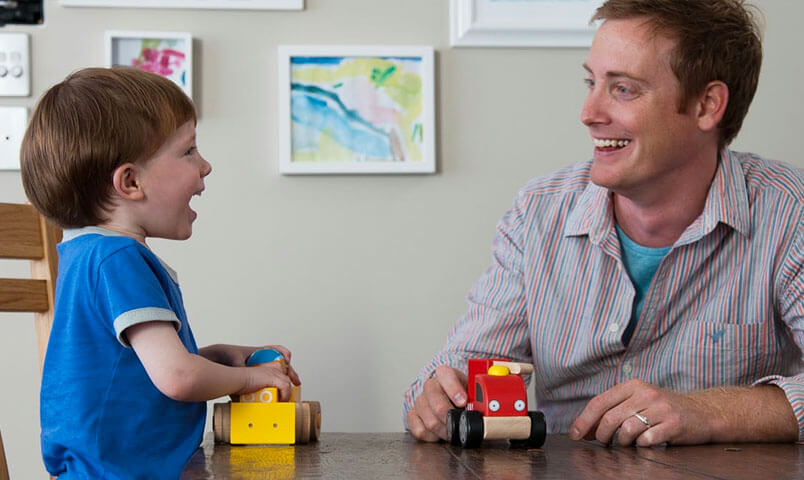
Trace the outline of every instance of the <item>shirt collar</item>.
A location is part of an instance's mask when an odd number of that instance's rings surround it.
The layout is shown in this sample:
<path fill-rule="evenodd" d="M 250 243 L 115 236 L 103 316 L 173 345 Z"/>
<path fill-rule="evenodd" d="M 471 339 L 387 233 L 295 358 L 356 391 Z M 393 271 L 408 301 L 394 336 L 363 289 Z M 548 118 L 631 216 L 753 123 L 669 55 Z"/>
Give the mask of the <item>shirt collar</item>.
<path fill-rule="evenodd" d="M 731 151 L 724 148 L 720 153 L 717 171 L 709 189 L 703 210 L 700 216 L 688 226 L 676 242 L 676 246 L 691 243 L 703 237 L 715 229 L 719 223 L 726 224 L 743 235 L 750 236 L 750 217 L 748 196 L 741 164 Z M 596 245 L 614 232 L 614 220 L 611 197 L 609 190 L 589 182 L 570 213 L 564 231 L 564 236 L 575 236 L 588 235 L 591 242 Z"/>
<path fill-rule="evenodd" d="M 106 236 L 114 236 L 131 238 L 131 240 L 149 251 L 160 263 L 174 282 L 178 285 L 178 273 L 174 270 L 148 247 L 141 244 L 131 237 L 122 234 L 105 228 L 94 226 L 86 226 L 84 227 L 69 229 L 64 229 L 62 236 L 62 244 L 83 235 L 96 234 Z"/>

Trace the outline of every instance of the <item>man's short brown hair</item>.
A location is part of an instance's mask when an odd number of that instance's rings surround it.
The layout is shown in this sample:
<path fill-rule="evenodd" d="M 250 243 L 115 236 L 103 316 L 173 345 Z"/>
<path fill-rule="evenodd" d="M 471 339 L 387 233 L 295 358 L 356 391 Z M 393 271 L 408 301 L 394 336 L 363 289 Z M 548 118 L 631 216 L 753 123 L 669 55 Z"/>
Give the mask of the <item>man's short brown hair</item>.
<path fill-rule="evenodd" d="M 102 223 L 111 201 L 113 172 L 120 165 L 145 161 L 184 123 L 196 120 L 195 108 L 191 100 L 171 81 L 158 75 L 127 67 L 87 68 L 73 73 L 60 83 L 49 89 L 38 102 L 22 141 L 21 152 L 21 174 L 26 195 L 34 206 L 47 217 L 64 228 L 74 228 Z"/>
<path fill-rule="evenodd" d="M 685 112 L 691 99 L 702 93 L 709 82 L 719 80 L 728 85 L 729 95 L 727 107 L 719 126 L 719 146 L 723 147 L 731 142 L 738 133 L 756 91 L 762 59 L 761 32 L 756 20 L 758 11 L 741 0 L 607 0 L 596 12 L 592 20 L 621 19 L 645 17 L 656 33 L 665 35 L 676 40 L 677 44 L 671 58 L 671 67 L 680 84 L 679 113 Z"/>

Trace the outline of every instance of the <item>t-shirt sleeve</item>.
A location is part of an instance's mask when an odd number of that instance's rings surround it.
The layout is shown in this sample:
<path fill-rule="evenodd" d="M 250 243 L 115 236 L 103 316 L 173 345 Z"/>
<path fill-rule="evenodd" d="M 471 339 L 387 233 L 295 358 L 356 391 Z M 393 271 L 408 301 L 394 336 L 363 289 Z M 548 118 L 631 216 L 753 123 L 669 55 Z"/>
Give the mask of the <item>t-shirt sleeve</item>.
<path fill-rule="evenodd" d="M 123 332 L 130 326 L 151 321 L 165 321 L 174 323 L 176 329 L 180 329 L 180 321 L 170 305 L 165 287 L 161 282 L 167 280 L 163 277 L 162 281 L 156 270 L 160 267 L 151 263 L 134 245 L 118 250 L 103 260 L 99 265 L 95 295 L 97 307 L 104 313 L 103 318 L 111 319 L 113 328 L 119 342 L 126 347 L 131 347 Z"/>

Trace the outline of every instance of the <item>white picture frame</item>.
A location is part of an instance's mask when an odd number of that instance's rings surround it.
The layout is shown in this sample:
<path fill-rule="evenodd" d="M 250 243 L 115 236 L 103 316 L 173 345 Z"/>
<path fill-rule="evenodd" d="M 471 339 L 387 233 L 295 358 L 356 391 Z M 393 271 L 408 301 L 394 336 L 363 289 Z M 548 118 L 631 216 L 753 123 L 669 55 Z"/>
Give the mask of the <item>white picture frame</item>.
<path fill-rule="evenodd" d="M 597 26 L 588 24 L 595 10 L 604 2 L 602 0 L 450 0 L 450 44 L 455 47 L 552 47 L 581 48 L 590 46 Z"/>
<path fill-rule="evenodd" d="M 278 82 L 279 170 L 281 174 L 411 174 L 434 173 L 436 169 L 435 147 L 436 143 L 434 84 L 434 49 L 430 46 L 341 46 L 285 45 L 278 47 Z"/>
<path fill-rule="evenodd" d="M 156 73 L 173 81 L 192 99 L 193 65 L 192 34 L 185 32 L 125 31 L 105 31 L 105 63 L 106 67 L 119 66 L 129 66 Z"/>
<path fill-rule="evenodd" d="M 304 10 L 304 0 L 60 0 L 61 5 L 67 7 L 135 8 L 159 8 L 182 9 L 221 9 L 244 10 Z"/>

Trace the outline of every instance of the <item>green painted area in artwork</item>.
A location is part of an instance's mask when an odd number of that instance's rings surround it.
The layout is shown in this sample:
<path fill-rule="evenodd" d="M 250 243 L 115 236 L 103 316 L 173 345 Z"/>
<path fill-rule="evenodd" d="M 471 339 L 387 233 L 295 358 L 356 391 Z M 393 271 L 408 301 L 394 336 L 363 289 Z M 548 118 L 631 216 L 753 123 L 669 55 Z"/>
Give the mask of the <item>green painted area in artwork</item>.
<path fill-rule="evenodd" d="M 397 75 L 393 83 L 386 86 L 386 92 L 395 102 L 407 109 L 416 106 L 421 107 L 422 99 L 422 83 L 420 75 L 409 73 Z"/>
<path fill-rule="evenodd" d="M 382 86 L 385 81 L 396 71 L 396 65 L 392 65 L 383 71 L 381 69 L 373 68 L 371 75 L 371 79 L 375 86 Z"/>
<path fill-rule="evenodd" d="M 319 67 L 311 67 L 293 70 L 293 81 L 322 85 L 330 84 L 341 86 L 343 79 L 358 77 L 364 77 L 370 80 L 378 88 L 384 89 L 389 96 L 403 108 L 407 109 L 421 101 L 422 85 L 420 76 L 415 73 L 402 73 L 394 63 L 390 60 L 379 58 L 356 58 L 346 61 L 335 70 Z"/>
<path fill-rule="evenodd" d="M 414 126 L 412 136 L 411 134 L 411 139 L 415 142 L 422 142 L 423 140 L 423 136 L 422 127 L 421 123 L 416 123 Z"/>

